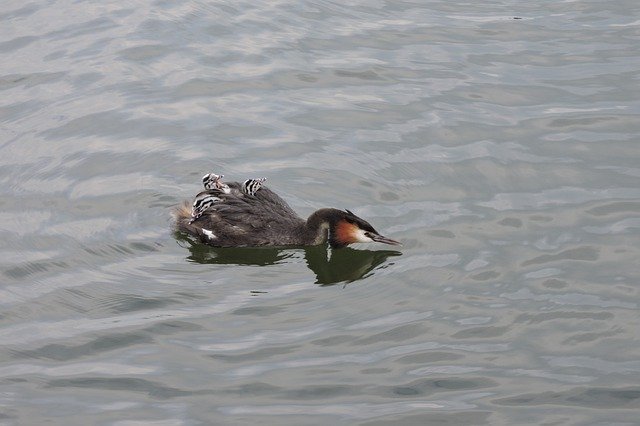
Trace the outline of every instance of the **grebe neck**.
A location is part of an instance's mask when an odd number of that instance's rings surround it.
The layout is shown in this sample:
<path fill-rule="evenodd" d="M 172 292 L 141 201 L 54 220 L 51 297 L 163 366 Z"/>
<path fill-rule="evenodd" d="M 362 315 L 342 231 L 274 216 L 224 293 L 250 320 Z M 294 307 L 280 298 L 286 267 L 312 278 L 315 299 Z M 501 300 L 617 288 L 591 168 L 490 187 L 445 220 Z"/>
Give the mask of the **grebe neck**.
<path fill-rule="evenodd" d="M 316 211 L 309 216 L 304 226 L 305 228 L 305 234 L 308 240 L 308 244 L 315 245 L 326 243 L 330 236 L 331 230 L 335 227 L 335 223 L 340 219 L 341 211 L 337 209 L 325 208 Z"/>

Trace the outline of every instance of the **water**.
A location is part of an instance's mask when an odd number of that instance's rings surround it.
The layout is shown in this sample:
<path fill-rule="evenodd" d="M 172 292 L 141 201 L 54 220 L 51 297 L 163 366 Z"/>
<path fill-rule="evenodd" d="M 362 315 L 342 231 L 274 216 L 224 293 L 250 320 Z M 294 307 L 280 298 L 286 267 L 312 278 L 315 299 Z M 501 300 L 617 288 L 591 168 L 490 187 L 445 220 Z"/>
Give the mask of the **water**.
<path fill-rule="evenodd" d="M 508 2 L 481 3 L 423 2 L 114 2 L 54 0 L 34 3 L 4 1 L 0 9 L 0 233 L 0 422 L 7 424 L 279 424 L 637 424 L 640 406 L 639 281 L 640 243 L 640 84 L 640 8 L 636 1 Z M 303 217 L 321 206 L 347 207 L 373 223 L 382 234 L 403 241 L 404 247 L 362 246 L 327 253 L 326 248 L 215 250 L 193 244 L 170 231 L 169 208 L 198 192 L 201 175 L 214 171 L 233 179 L 263 176 Z"/>

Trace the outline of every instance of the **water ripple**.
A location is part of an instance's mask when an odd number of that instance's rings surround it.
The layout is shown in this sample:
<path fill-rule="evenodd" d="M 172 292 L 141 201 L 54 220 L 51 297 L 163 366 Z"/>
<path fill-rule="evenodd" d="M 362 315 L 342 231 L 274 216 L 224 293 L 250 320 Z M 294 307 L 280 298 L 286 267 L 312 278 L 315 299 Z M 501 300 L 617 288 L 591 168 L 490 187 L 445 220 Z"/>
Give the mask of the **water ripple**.
<path fill-rule="evenodd" d="M 637 324 L 640 199 L 637 136 L 640 132 L 638 6 L 633 2 L 502 2 L 483 4 L 442 2 L 233 2 L 162 1 L 114 2 L 53 0 L 49 2 L 5 4 L 0 14 L 0 93 L 0 277 L 0 359 L 0 420 L 10 423 L 139 424 L 251 423 L 296 424 L 521 424 L 533 419 L 546 424 L 636 424 L 638 400 Z M 375 246 L 342 249 L 213 250 L 172 233 L 169 209 L 200 190 L 202 174 L 214 171 L 234 180 L 261 175 L 304 217 L 319 207 L 349 208 L 404 245 L 397 253 Z"/>

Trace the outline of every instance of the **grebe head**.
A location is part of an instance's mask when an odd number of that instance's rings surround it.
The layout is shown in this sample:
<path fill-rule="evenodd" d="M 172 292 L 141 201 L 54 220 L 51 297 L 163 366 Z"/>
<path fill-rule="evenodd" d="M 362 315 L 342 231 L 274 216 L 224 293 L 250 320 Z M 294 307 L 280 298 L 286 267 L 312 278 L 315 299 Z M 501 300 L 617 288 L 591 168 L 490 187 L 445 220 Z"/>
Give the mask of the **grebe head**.
<path fill-rule="evenodd" d="M 256 192 L 261 188 L 263 184 L 267 179 L 263 177 L 264 178 L 249 179 L 244 182 L 241 187 L 242 192 L 247 195 L 255 196 Z"/>
<path fill-rule="evenodd" d="M 329 243 L 334 248 L 339 248 L 354 243 L 359 243 L 378 242 L 393 245 L 402 245 L 397 241 L 380 235 L 368 222 L 354 214 L 348 210 L 342 211 L 332 209 L 334 213 L 329 223 Z"/>
<path fill-rule="evenodd" d="M 203 215 L 206 210 L 207 210 L 217 202 L 221 202 L 223 200 L 220 198 L 212 195 L 206 192 L 203 192 L 197 195 L 192 206 L 191 215 L 190 219 L 189 224 L 193 223 L 196 220 Z"/>
<path fill-rule="evenodd" d="M 208 173 L 202 177 L 203 187 L 204 185 L 205 190 L 214 189 L 219 190 L 226 194 L 230 194 L 230 189 L 228 185 L 223 183 L 222 179 L 225 175 L 218 175 L 214 173 Z"/>

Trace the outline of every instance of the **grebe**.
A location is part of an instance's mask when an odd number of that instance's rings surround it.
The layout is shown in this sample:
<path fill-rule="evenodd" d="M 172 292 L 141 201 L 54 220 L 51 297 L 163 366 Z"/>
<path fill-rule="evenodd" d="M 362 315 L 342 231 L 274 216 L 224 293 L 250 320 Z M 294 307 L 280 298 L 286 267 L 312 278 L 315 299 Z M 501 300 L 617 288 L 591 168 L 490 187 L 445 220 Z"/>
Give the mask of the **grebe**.
<path fill-rule="evenodd" d="M 366 221 L 347 210 L 324 208 L 312 213 L 306 221 L 298 216 L 282 198 L 263 185 L 267 178 L 249 179 L 242 183 L 234 182 L 222 183 L 222 176 L 210 173 L 203 176 L 202 180 L 205 190 L 197 194 L 192 204 L 185 201 L 175 209 L 174 214 L 177 229 L 198 238 L 201 242 L 217 247 L 297 246 L 319 245 L 328 242 L 334 248 L 340 248 L 356 242 L 377 242 L 394 245 L 402 245 L 398 241 L 382 236 Z"/>

